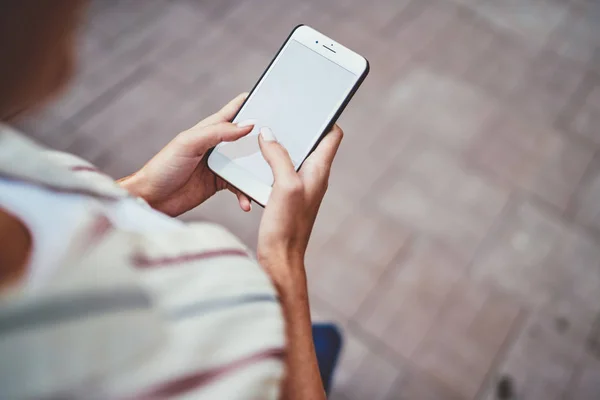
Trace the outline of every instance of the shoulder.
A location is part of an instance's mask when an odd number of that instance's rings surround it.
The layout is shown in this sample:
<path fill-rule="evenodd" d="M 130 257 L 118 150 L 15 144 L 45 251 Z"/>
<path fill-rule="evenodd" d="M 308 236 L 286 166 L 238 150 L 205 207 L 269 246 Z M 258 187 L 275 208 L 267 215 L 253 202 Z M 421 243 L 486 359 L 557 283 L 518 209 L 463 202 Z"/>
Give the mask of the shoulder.
<path fill-rule="evenodd" d="M 61 192 L 75 192 L 103 198 L 116 198 L 128 196 L 127 191 L 119 186 L 114 180 L 97 169 L 90 163 L 72 154 L 57 151 L 46 148 L 29 139 L 15 130 L 5 125 L 0 125 L 0 175 L 11 179 L 39 185 Z"/>

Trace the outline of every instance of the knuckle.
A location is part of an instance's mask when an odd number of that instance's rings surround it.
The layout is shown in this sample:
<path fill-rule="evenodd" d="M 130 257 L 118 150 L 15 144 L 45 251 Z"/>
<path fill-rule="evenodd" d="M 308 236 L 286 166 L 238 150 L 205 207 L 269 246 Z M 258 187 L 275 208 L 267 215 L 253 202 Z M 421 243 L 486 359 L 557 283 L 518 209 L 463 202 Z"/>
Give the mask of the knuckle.
<path fill-rule="evenodd" d="M 299 178 L 295 177 L 297 178 L 286 180 L 284 184 L 282 185 L 285 192 L 289 194 L 290 195 L 296 195 L 302 192 L 303 190 L 303 186 L 302 182 Z"/>
<path fill-rule="evenodd" d="M 178 134 L 173 140 L 179 143 L 186 144 L 190 142 L 194 138 L 199 130 L 199 128 L 192 128 L 185 130 Z"/>

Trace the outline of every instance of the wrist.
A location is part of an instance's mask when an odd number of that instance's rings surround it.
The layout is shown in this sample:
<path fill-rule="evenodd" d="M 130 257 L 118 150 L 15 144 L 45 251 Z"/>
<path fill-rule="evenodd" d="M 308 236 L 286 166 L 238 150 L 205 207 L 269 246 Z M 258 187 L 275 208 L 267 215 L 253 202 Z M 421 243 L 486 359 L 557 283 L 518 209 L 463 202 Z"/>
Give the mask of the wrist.
<path fill-rule="evenodd" d="M 267 272 L 281 296 L 294 293 L 301 294 L 307 290 L 307 283 L 304 263 L 302 259 L 298 257 L 291 258 L 287 257 L 267 258 L 259 256 L 259 262 Z"/>
<path fill-rule="evenodd" d="M 143 178 L 142 174 L 138 171 L 130 175 L 120 179 L 117 182 L 120 186 L 127 190 L 130 194 L 136 197 L 141 197 L 147 202 L 152 205 L 154 201 L 152 197 L 151 192 L 146 184 L 147 180 Z"/>

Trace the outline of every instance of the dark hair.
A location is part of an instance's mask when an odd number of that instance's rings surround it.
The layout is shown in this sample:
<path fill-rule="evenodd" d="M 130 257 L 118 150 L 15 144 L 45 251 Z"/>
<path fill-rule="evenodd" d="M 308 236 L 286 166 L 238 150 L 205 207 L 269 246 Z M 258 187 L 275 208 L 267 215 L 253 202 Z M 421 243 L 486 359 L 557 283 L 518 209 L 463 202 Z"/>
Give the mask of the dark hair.
<path fill-rule="evenodd" d="M 0 0 L 0 61 L 0 120 L 6 120 L 16 113 L 38 106 L 63 86 L 71 74 L 75 32 L 83 4 L 83 0 L 38 0 L 34 1 L 24 0 Z"/>

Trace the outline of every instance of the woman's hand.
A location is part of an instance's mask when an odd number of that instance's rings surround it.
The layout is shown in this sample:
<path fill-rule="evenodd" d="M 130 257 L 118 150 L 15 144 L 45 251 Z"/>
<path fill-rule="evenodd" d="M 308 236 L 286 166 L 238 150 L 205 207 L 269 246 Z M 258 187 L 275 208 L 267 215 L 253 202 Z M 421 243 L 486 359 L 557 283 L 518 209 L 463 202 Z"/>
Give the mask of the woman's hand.
<path fill-rule="evenodd" d="M 321 380 L 312 336 L 308 292 L 304 267 L 304 256 L 320 204 L 327 189 L 329 176 L 332 163 L 343 136 L 341 129 L 336 126 L 324 138 L 316 149 L 305 161 L 297 174 L 287 151 L 277 142 L 269 129 L 261 129 L 259 143 L 263 155 L 273 171 L 274 185 L 260 224 L 257 253 L 258 260 L 270 276 L 278 290 L 285 320 L 287 343 L 286 368 L 287 372 L 283 388 L 282 397 L 288 399 L 326 399 Z"/>
<path fill-rule="evenodd" d="M 272 170 L 274 178 L 274 185 L 260 224 L 257 251 L 258 260 L 267 271 L 277 286 L 286 285 L 297 278 L 298 273 L 304 275 L 304 256 L 315 219 L 322 200 L 327 189 L 329 176 L 332 163 L 343 136 L 342 130 L 336 125 L 323 139 L 316 149 L 304 162 L 299 172 L 296 172 L 287 150 L 277 142 L 270 130 L 261 130 L 259 142 L 262 153 Z"/>
<path fill-rule="evenodd" d="M 134 174 L 119 181 L 120 184 L 133 194 L 143 198 L 154 208 L 172 216 L 177 216 L 199 205 L 220 190 L 227 189 L 237 195 L 241 209 L 248 212 L 251 208 L 250 201 L 246 196 L 214 174 L 208 167 L 206 154 L 208 150 L 220 143 L 234 141 L 248 134 L 254 126 L 243 122 L 237 125 L 230 123 L 248 94 L 244 93 L 238 96 L 218 112 L 210 116 L 191 128 L 179 134 L 140 170 Z"/>

